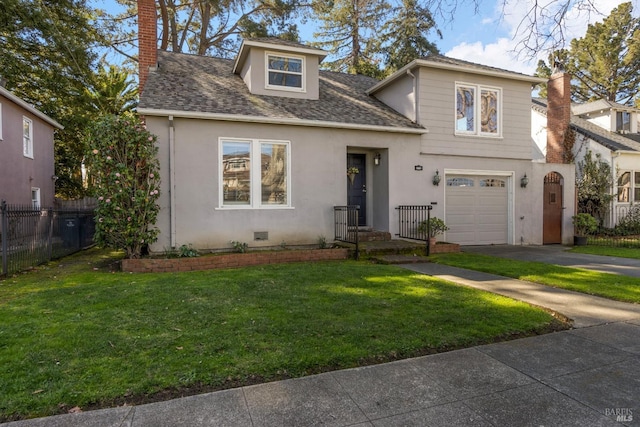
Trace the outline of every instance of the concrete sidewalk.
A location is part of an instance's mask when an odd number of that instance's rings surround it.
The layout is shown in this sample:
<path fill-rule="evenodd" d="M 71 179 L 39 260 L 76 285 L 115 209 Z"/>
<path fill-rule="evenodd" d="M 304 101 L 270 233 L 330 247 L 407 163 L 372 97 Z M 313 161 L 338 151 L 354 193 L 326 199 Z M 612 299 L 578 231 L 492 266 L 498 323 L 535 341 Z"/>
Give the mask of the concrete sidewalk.
<path fill-rule="evenodd" d="M 124 407 L 10 423 L 6 426 L 137 426 L 465 426 L 607 426 L 640 425 L 640 306 L 612 301 L 491 275 L 428 263 L 403 266 L 415 271 L 510 296 L 553 309 L 575 320 L 577 329 L 378 365 L 332 372 L 303 378 L 263 384 L 133 407 Z"/>

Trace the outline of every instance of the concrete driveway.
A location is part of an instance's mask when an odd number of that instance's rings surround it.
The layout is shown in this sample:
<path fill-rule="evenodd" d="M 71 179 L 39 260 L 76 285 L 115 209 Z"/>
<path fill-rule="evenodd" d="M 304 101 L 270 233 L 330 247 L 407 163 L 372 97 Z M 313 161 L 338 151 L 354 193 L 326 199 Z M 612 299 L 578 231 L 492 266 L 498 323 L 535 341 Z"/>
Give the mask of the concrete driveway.
<path fill-rule="evenodd" d="M 559 245 L 527 246 L 494 245 L 492 246 L 466 246 L 462 248 L 463 252 L 469 252 L 524 261 L 534 261 L 552 264 L 567 266 L 630 276 L 640 278 L 640 260 L 618 257 L 583 254 L 571 252 L 569 247 Z"/>

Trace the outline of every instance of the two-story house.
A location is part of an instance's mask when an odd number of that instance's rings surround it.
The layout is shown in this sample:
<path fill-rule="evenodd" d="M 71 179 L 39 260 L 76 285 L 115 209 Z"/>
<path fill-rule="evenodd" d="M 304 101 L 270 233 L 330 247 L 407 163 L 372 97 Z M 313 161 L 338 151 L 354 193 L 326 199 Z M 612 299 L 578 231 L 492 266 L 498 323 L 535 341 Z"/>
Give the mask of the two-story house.
<path fill-rule="evenodd" d="M 614 198 L 605 222 L 605 226 L 613 226 L 628 213 L 630 208 L 640 201 L 640 135 L 638 131 L 639 109 L 606 100 L 598 100 L 591 102 L 571 105 L 570 128 L 574 134 L 571 151 L 578 169 L 587 152 L 597 156 L 611 166 Z M 532 111 L 533 129 L 533 136 L 542 153 L 546 148 L 546 119 L 548 115 L 546 99 L 534 99 Z"/>
<path fill-rule="evenodd" d="M 54 133 L 56 129 L 62 129 L 61 125 L 0 85 L 0 200 L 4 200 L 11 204 L 36 207 L 45 206 L 53 206 L 55 194 L 54 153 Z"/>
<path fill-rule="evenodd" d="M 572 241 L 572 231 L 574 166 L 532 162 L 530 104 L 532 85 L 542 81 L 534 77 L 439 56 L 417 59 L 381 82 L 365 76 L 322 71 L 319 67 L 327 52 L 304 45 L 272 39 L 244 40 L 235 60 L 160 51 L 155 50 L 155 21 L 140 19 L 141 97 L 138 111 L 145 116 L 148 129 L 158 137 L 162 181 L 161 210 L 157 224 L 161 232 L 153 251 L 190 244 L 199 249 L 229 248 L 231 241 L 248 242 L 251 247 L 317 243 L 319 236 L 333 237 L 333 206 L 356 204 L 360 206 L 359 224 L 394 235 L 398 234 L 398 205 L 433 205 L 433 215 L 443 219 L 450 228 L 444 239 L 461 244 L 544 244 L 544 188 L 546 177 L 553 175 L 554 192 L 556 243 Z M 148 11 L 140 1 L 139 13 L 153 15 L 153 1 Z"/>

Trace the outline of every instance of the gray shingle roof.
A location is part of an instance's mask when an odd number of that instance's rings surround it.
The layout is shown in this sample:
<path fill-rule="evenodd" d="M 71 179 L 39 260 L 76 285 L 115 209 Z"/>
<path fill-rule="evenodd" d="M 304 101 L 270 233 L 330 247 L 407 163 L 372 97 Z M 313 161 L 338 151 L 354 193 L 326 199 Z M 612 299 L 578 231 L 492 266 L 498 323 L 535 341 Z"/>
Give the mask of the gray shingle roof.
<path fill-rule="evenodd" d="M 570 126 L 577 132 L 599 143 L 610 150 L 617 151 L 633 151 L 640 152 L 640 141 L 637 134 L 631 134 L 627 135 L 609 131 L 601 127 L 572 114 Z M 540 98 L 534 98 L 532 101 L 532 109 L 546 115 L 547 111 L 547 104 L 546 99 Z"/>
<path fill-rule="evenodd" d="M 622 111 L 629 111 L 636 110 L 635 108 L 615 102 L 603 99 L 599 99 L 599 100 L 586 103 L 578 104 L 572 104 L 572 110 L 573 114 L 580 115 L 590 113 L 595 111 L 602 110 L 614 109 Z"/>
<path fill-rule="evenodd" d="M 532 76 L 530 75 L 490 66 L 480 64 L 453 58 L 438 54 L 430 54 L 427 56 L 421 57 L 420 60 L 444 64 L 451 66 L 464 67 L 470 70 L 476 70 L 482 72 L 492 72 L 508 74 L 523 77 L 532 78 Z"/>
<path fill-rule="evenodd" d="M 422 128 L 373 97 L 366 94 L 366 90 L 378 82 L 374 79 L 366 76 L 320 71 L 320 100 L 311 100 L 251 94 L 241 77 L 232 73 L 233 61 L 225 59 L 178 53 L 158 51 L 158 69 L 150 73 L 139 103 L 139 109 L 169 110 L 204 113 L 227 114 L 251 117 L 278 119 L 298 119 L 308 121 L 333 122 L 347 124 L 418 129 Z"/>

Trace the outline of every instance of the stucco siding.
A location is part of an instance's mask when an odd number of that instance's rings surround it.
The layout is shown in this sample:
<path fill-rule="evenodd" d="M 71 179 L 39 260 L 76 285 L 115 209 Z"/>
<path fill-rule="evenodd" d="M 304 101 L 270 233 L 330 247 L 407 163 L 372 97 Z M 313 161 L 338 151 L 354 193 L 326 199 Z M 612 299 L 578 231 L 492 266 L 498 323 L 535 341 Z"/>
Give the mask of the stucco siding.
<path fill-rule="evenodd" d="M 157 251 L 184 244 L 191 244 L 200 249 L 228 249 L 232 240 L 246 242 L 251 246 L 277 246 L 284 242 L 288 245 L 315 244 L 320 235 L 333 240 L 333 206 L 346 204 L 347 194 L 346 160 L 347 152 L 368 152 L 368 194 L 371 225 L 380 230 L 391 230 L 396 197 L 404 203 L 425 202 L 427 197 L 413 197 L 410 193 L 418 193 L 421 183 L 413 180 L 413 166 L 419 154 L 420 137 L 416 135 L 320 128 L 225 122 L 189 119 L 174 119 L 175 135 L 175 150 L 172 154 L 173 173 L 169 173 L 169 122 L 167 118 L 147 117 L 148 129 L 158 137 L 162 184 L 162 192 L 159 202 L 161 210 L 157 225 L 161 232 L 159 240 L 151 249 Z M 243 209 L 220 206 L 219 138 L 238 138 L 264 139 L 290 142 L 291 168 L 291 207 Z M 375 152 L 381 152 L 385 155 L 380 166 L 374 166 L 372 160 Z M 268 232 L 268 241 L 254 241 L 254 232 Z M 174 205 L 171 204 L 170 184 L 173 185 Z M 172 226 L 175 231 L 175 240 L 170 239 Z M 393 159 L 393 167 L 386 161 L 387 157 Z M 172 211 L 175 221 L 171 224 Z"/>

